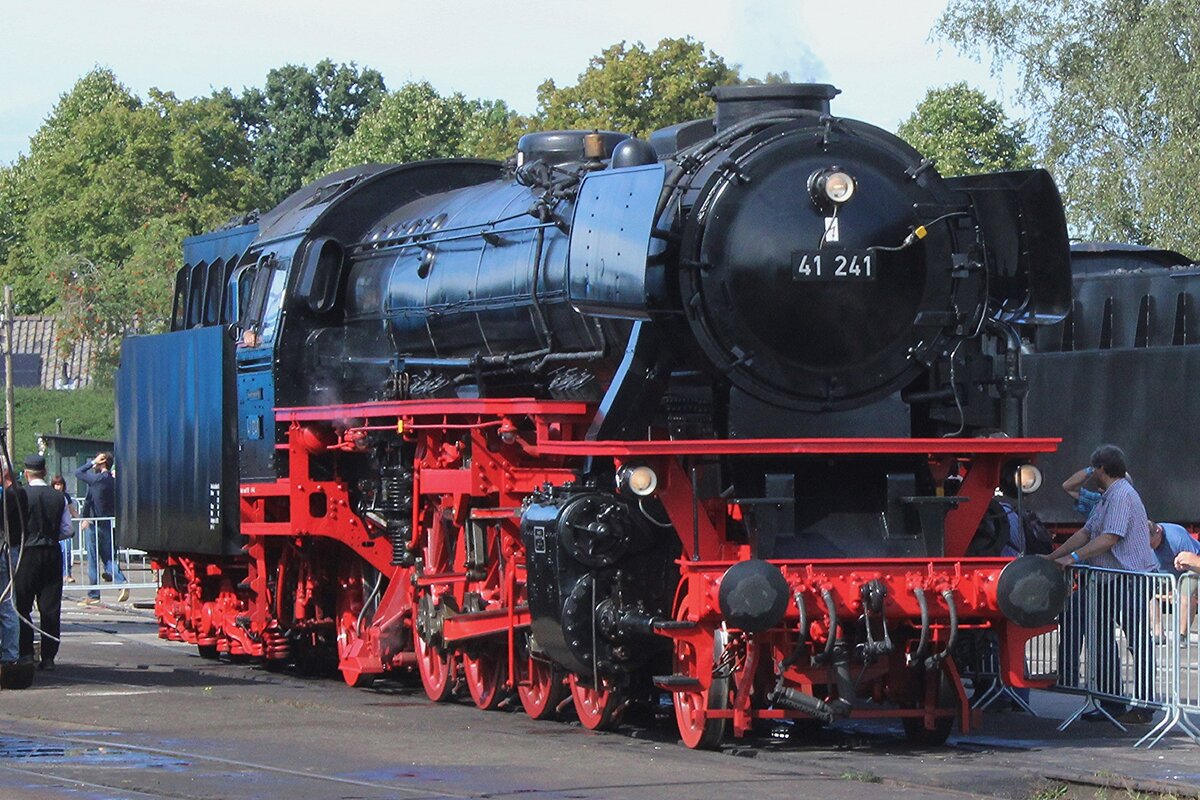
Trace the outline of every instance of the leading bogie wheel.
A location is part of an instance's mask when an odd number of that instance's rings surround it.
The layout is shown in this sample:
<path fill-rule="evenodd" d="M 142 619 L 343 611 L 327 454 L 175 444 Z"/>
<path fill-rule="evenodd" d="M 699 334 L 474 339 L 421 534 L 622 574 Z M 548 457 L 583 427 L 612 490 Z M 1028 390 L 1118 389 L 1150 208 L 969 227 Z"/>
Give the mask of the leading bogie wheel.
<path fill-rule="evenodd" d="M 593 730 L 612 730 L 619 726 L 626 704 L 621 694 L 605 679 L 601 679 L 598 686 L 594 684 L 593 678 L 570 674 L 569 683 L 574 706 L 580 722 L 584 727 Z"/>
<path fill-rule="evenodd" d="M 370 685 L 375 680 L 375 674 L 364 671 L 360 663 L 361 650 L 363 646 L 359 630 L 364 614 L 363 580 L 361 566 L 355 564 L 348 569 L 346 574 L 339 576 L 339 591 L 337 599 L 336 623 L 338 666 L 344 681 L 351 687 L 361 688 Z"/>
<path fill-rule="evenodd" d="M 525 679 L 519 682 L 517 688 L 518 696 L 527 715 L 534 720 L 550 719 L 556 716 L 559 704 L 565 699 L 568 689 L 563 673 L 551 663 L 527 656 L 518 662 L 525 665 Z"/>
<path fill-rule="evenodd" d="M 715 749 L 726 734 L 727 718 L 710 716 L 709 711 L 729 709 L 730 676 L 717 668 L 728 642 L 728 633 L 722 629 L 714 630 L 712 660 L 700 665 L 695 646 L 683 640 L 676 641 L 674 651 L 674 674 L 699 678 L 701 669 L 711 670 L 711 682 L 708 688 L 695 691 L 675 691 L 673 698 L 676 720 L 682 741 L 688 747 L 694 749 Z"/>
<path fill-rule="evenodd" d="M 917 667 L 911 672 L 913 707 L 924 708 L 931 693 L 935 693 L 935 707 L 939 710 L 953 709 L 958 698 L 954 687 L 944 671 L 939 666 L 936 676 L 930 676 L 924 667 Z M 951 715 L 936 718 L 932 729 L 926 727 L 924 717 L 903 717 L 902 724 L 907 740 L 914 744 L 926 746 L 939 746 L 945 743 L 953 727 L 955 717 Z"/>

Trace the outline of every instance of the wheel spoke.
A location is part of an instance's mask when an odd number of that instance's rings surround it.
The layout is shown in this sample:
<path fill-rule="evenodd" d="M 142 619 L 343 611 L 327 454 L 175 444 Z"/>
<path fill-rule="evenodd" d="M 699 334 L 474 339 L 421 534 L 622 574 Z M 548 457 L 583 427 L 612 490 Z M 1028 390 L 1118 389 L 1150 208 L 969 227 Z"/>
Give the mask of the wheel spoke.
<path fill-rule="evenodd" d="M 624 698 L 616 691 L 606 679 L 601 679 L 600 687 L 593 686 L 592 679 L 580 677 L 572 674 L 569 679 L 572 696 L 577 715 L 582 725 L 591 730 L 612 730 L 620 724 L 625 706 Z"/>
<path fill-rule="evenodd" d="M 559 670 L 551 664 L 535 658 L 523 658 L 520 663 L 525 664 L 526 679 L 518 684 L 518 696 L 527 715 L 536 720 L 550 719 L 556 715 L 558 706 L 566 696 L 567 689 L 563 676 Z"/>
<path fill-rule="evenodd" d="M 471 697 L 476 706 L 484 710 L 495 710 L 503 699 L 503 688 L 505 681 L 505 662 L 496 651 L 485 650 L 473 656 L 465 653 L 462 656 L 464 679 Z"/>
<path fill-rule="evenodd" d="M 434 645 L 425 642 L 418 629 L 418 623 L 414 614 L 413 627 L 413 638 L 419 673 L 423 687 L 428 697 L 435 702 L 444 702 L 452 696 L 457 663 L 453 655 Z"/>
<path fill-rule="evenodd" d="M 674 660 L 675 674 L 701 679 L 701 661 L 710 672 L 710 684 L 708 688 L 695 691 L 677 691 L 673 696 L 676 720 L 682 741 L 687 747 L 695 749 L 712 749 L 719 745 L 725 733 L 727 720 L 723 718 L 711 718 L 707 711 L 729 708 L 729 677 L 713 674 L 713 666 L 724 652 L 728 637 L 724 630 L 717 630 L 713 632 L 712 655 L 700 660 L 695 645 L 683 640 L 676 641 Z"/>

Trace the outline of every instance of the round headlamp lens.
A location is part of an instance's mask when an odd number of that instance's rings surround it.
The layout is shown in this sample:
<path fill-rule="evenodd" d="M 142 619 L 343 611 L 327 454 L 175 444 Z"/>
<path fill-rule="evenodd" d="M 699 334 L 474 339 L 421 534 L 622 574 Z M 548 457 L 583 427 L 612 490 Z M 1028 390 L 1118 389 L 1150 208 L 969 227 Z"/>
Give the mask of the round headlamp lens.
<path fill-rule="evenodd" d="M 824 191 L 829 200 L 837 205 L 847 202 L 853 197 L 856 187 L 854 180 L 848 173 L 836 171 L 827 175 L 824 182 Z"/>
<path fill-rule="evenodd" d="M 1040 469 L 1036 466 L 1032 464 L 1023 464 L 1017 469 L 1016 482 L 1022 493 L 1026 494 L 1030 494 L 1039 490 L 1043 483 L 1043 475 Z"/>
<path fill-rule="evenodd" d="M 625 470 L 624 481 L 627 488 L 636 496 L 643 497 L 650 495 L 656 490 L 658 479 L 654 470 L 647 466 L 639 466 Z"/>

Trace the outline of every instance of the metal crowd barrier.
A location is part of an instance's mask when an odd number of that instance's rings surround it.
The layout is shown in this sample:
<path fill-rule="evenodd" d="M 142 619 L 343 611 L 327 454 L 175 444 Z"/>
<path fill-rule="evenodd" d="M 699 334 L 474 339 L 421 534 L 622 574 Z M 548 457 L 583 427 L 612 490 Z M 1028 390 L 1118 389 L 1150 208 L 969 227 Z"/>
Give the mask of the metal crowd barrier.
<path fill-rule="evenodd" d="M 64 590 L 103 591 L 142 588 L 154 588 L 158 586 L 157 576 L 151 575 L 153 581 L 130 581 L 124 573 L 132 570 L 134 559 L 141 559 L 143 568 L 147 568 L 145 551 L 119 547 L 115 517 L 77 517 L 72 520 L 74 530 L 72 538 L 63 542 L 69 549 L 64 548 L 64 555 L 69 554 L 68 566 L 72 576 L 79 575 L 77 582 L 65 584 Z M 96 579 L 90 579 L 91 564 L 95 564 Z M 113 578 L 111 582 L 103 581 L 102 576 L 107 572 Z M 117 582 L 118 576 L 126 577 L 125 581 Z"/>
<path fill-rule="evenodd" d="M 973 692 L 970 702 L 972 708 L 986 711 L 1000 709 L 1006 705 L 1038 717 L 1028 699 L 1028 692 L 1007 684 L 1001 670 L 998 636 L 990 630 L 971 631 L 961 638 L 955 652 L 955 660 L 964 678 L 971 681 Z M 1056 678 L 1058 673 L 1059 651 L 1059 630 L 1055 629 L 1033 637 L 1026 642 L 1024 657 L 1024 673 L 1028 680 L 1048 680 Z"/>
<path fill-rule="evenodd" d="M 1180 647 L 1178 679 L 1176 683 L 1176 699 L 1179 715 L 1178 724 L 1195 740 L 1200 740 L 1200 731 L 1197 727 L 1197 721 L 1190 718 L 1194 715 L 1200 717 L 1200 623 L 1197 619 L 1197 612 L 1200 605 L 1200 575 L 1188 571 L 1178 579 L 1178 611 L 1177 616 Z"/>
<path fill-rule="evenodd" d="M 1037 715 L 1028 702 L 1027 693 L 1006 684 L 1001 673 L 998 636 L 991 630 L 972 631 L 961 638 L 954 655 L 955 661 L 964 677 L 971 681 L 973 689 L 970 707 L 987 711 L 1012 705 L 1036 717 Z"/>
<path fill-rule="evenodd" d="M 1138 573 L 1081 566 L 1068 568 L 1067 575 L 1074 588 L 1066 601 L 1059 628 L 1059 665 L 1057 690 L 1084 695 L 1084 704 L 1058 727 L 1061 732 L 1091 709 L 1125 732 L 1126 727 L 1104 706 L 1120 704 L 1151 712 L 1164 711 L 1164 718 L 1135 744 L 1151 747 L 1173 728 L 1180 725 L 1194 740 L 1200 741 L 1196 727 L 1186 718 L 1187 708 L 1200 713 L 1200 686 L 1196 682 L 1198 648 L 1186 626 L 1191 612 L 1181 613 L 1189 596 L 1194 609 L 1196 593 L 1195 575 L 1179 580 L 1172 574 Z"/>
<path fill-rule="evenodd" d="M 1057 629 L 1033 637 L 1026 643 L 1025 654 L 1025 677 L 1032 680 L 1049 680 L 1057 677 L 1059 670 L 1059 630 Z"/>

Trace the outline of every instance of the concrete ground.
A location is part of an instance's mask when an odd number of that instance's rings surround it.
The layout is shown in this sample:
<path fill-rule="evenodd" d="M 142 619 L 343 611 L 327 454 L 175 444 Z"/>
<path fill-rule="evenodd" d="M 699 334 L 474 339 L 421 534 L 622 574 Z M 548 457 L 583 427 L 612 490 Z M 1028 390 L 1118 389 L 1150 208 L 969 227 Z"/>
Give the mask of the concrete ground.
<path fill-rule="evenodd" d="M 418 687 L 388 682 L 367 690 L 351 689 L 339 681 L 273 673 L 251 665 L 206 661 L 192 647 L 160 641 L 150 611 L 135 606 L 152 600 L 152 590 L 135 590 L 132 603 L 118 604 L 108 588 L 102 606 L 77 606 L 83 593 L 68 591 L 58 670 L 40 673 L 30 690 L 0 692 L 0 798 L 222 798 L 578 798 L 779 798 L 1002 797 L 1011 798 L 1200 796 L 1200 746 L 1176 732 L 1148 751 L 1131 746 L 1146 728 L 1123 733 L 1108 725 L 1080 721 L 1061 734 L 1055 727 L 1079 705 L 1080 698 L 1034 691 L 1036 717 L 1016 712 L 988 713 L 981 732 L 953 736 L 947 748 L 918 748 L 906 744 L 894 725 L 844 724 L 803 740 L 732 741 L 719 752 L 692 752 L 678 744 L 671 718 L 657 721 L 645 710 L 619 732 L 597 735 L 572 722 L 533 722 L 520 712 L 481 712 L 468 703 L 429 704 Z"/>

